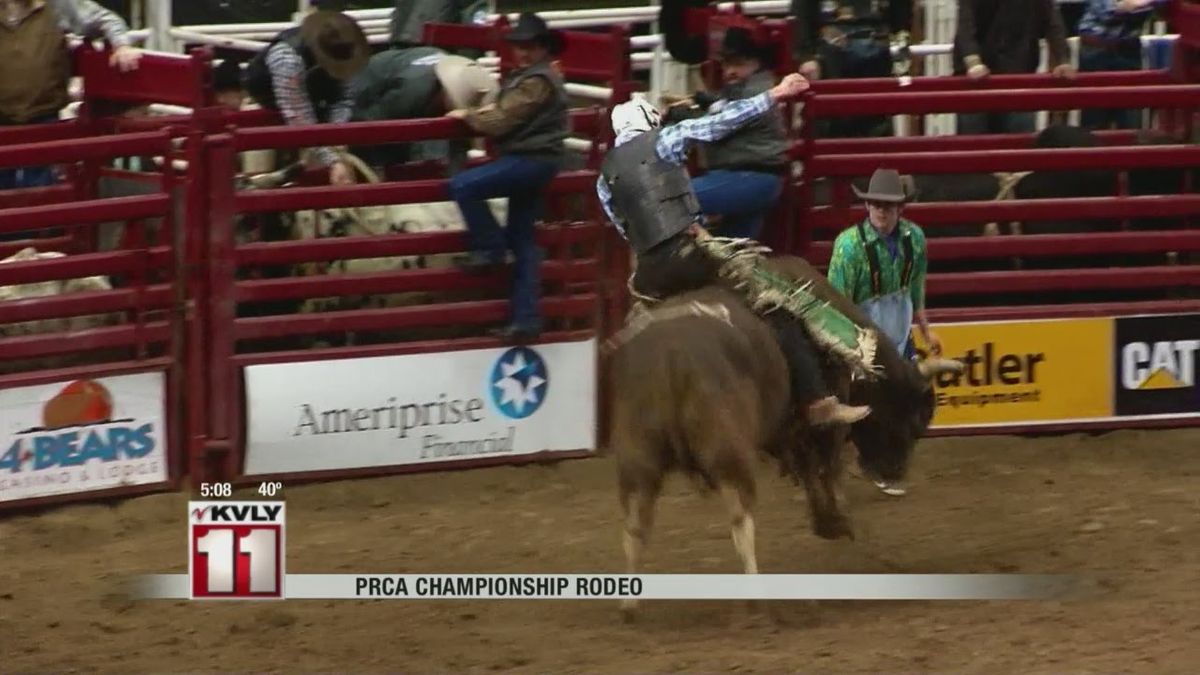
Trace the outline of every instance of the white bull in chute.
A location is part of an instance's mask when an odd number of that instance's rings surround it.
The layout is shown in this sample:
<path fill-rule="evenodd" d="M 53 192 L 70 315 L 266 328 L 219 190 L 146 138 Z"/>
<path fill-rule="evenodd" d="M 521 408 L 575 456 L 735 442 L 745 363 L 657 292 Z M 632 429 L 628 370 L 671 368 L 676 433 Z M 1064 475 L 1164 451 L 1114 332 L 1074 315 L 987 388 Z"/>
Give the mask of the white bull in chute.
<path fill-rule="evenodd" d="M 80 278 L 56 280 L 4 286 L 0 286 L 0 302 L 46 297 L 83 292 L 113 290 L 108 278 L 99 275 Z M 0 324 L 0 337 L 10 337 L 59 332 L 73 332 L 115 323 L 118 318 L 113 314 L 89 315 Z M 38 252 L 34 247 L 27 247 L 0 261 L 1 264 L 67 257 L 63 253 L 50 251 Z"/>
<path fill-rule="evenodd" d="M 292 238 L 300 240 L 339 237 L 377 236 L 398 233 L 421 233 L 463 231 L 465 226 L 460 210 L 454 202 L 438 202 L 308 210 L 290 214 L 294 219 L 291 226 Z M 459 254 L 445 253 L 345 260 L 334 261 L 328 264 L 312 264 L 304 267 L 305 274 L 350 274 L 412 269 L 446 269 L 451 267 Z M 387 294 L 353 300 L 349 298 L 311 299 L 301 311 L 307 312 L 375 306 L 397 306 L 430 301 L 430 293 L 413 292 Z M 368 183 L 380 183 L 380 176 L 354 155 L 343 155 Z M 492 199 L 487 203 L 498 222 L 505 222 L 507 214 L 507 199 Z"/>

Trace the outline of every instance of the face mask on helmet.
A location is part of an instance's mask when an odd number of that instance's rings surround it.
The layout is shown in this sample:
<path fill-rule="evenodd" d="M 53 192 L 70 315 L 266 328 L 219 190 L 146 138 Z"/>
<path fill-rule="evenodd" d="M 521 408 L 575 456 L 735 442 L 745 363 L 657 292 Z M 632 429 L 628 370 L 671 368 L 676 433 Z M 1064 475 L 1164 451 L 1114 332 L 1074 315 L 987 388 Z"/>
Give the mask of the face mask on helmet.
<path fill-rule="evenodd" d="M 641 99 L 635 99 L 615 106 L 612 112 L 612 124 L 614 133 L 619 135 L 630 132 L 643 132 L 652 130 L 661 126 L 661 118 L 657 109 L 649 103 Z"/>

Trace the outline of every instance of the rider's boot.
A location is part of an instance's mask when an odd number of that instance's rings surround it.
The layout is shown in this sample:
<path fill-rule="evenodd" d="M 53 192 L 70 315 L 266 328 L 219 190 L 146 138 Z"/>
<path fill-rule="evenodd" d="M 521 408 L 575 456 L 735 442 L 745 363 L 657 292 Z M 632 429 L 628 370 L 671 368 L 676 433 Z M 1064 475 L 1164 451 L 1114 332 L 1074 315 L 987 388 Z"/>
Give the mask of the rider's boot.
<path fill-rule="evenodd" d="M 807 409 L 807 415 L 809 422 L 815 426 L 819 426 L 831 424 L 852 424 L 865 418 L 871 411 L 870 406 L 849 406 L 842 403 L 834 396 L 827 396 L 809 405 Z"/>

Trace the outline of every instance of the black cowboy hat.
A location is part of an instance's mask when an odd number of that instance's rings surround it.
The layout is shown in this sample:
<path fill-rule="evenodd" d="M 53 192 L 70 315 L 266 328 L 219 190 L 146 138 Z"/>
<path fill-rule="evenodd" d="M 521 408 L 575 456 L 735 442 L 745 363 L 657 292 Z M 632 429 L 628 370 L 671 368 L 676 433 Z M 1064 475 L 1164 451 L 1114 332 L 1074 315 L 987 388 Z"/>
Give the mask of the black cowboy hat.
<path fill-rule="evenodd" d="M 218 65 L 213 70 L 213 90 L 216 92 L 235 90 L 243 88 L 242 79 L 242 69 L 240 60 L 230 58 L 226 58 Z"/>
<path fill-rule="evenodd" d="M 343 13 L 319 8 L 305 17 L 300 27 L 301 38 L 315 56 L 319 67 L 335 79 L 345 81 L 353 77 L 365 67 L 370 57 L 370 46 L 364 33 L 356 21 Z"/>
<path fill-rule="evenodd" d="M 663 36 L 663 40 L 667 50 L 673 59 L 691 65 L 699 65 L 708 59 L 708 36 L 702 33 L 698 34 L 687 32 L 687 19 L 689 10 L 710 8 L 712 4 L 709 0 L 662 0 L 659 12 L 659 23 Z"/>
<path fill-rule="evenodd" d="M 726 30 L 721 43 L 718 55 L 718 59 L 741 58 L 750 58 L 758 60 L 765 66 L 773 65 L 774 57 L 774 52 L 770 45 L 764 45 L 751 29 L 738 26 L 732 26 Z"/>
<path fill-rule="evenodd" d="M 505 36 L 505 40 L 512 42 L 534 42 L 542 45 L 552 54 L 560 54 L 564 47 L 564 35 L 559 31 L 550 29 L 544 19 L 532 12 L 522 12 L 519 16 L 516 24 L 512 30 Z"/>

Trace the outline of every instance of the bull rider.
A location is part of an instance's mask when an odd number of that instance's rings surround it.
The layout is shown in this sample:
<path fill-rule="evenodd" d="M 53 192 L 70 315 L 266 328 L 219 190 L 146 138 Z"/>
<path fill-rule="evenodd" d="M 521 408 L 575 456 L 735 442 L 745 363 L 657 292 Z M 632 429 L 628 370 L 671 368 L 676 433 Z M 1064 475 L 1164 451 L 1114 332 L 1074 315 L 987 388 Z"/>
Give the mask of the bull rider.
<path fill-rule="evenodd" d="M 631 285 L 633 292 L 656 300 L 710 284 L 726 275 L 747 293 L 754 308 L 784 308 L 783 312 L 767 310 L 765 318 L 774 328 L 788 363 L 794 399 L 804 405 L 811 424 L 852 423 L 870 414 L 869 406 L 849 407 L 830 395 L 813 342 L 844 356 L 862 357 L 858 364 L 870 361 L 874 351 L 861 343 L 872 338 L 853 331 L 839 333 L 848 320 L 821 303 L 808 302 L 799 313 L 786 302 L 806 292 L 792 284 L 785 288 L 759 286 L 758 272 L 731 261 L 748 259 L 735 249 L 740 240 L 722 240 L 709 236 L 699 224 L 704 215 L 685 167 L 688 150 L 698 143 L 719 141 L 774 109 L 779 100 L 798 95 L 809 86 L 800 74 L 790 74 L 779 84 L 755 96 L 728 103 L 720 112 L 662 127 L 659 111 L 640 97 L 614 107 L 611 117 L 616 141 L 604 160 L 596 186 L 598 197 L 611 222 L 631 244 L 638 259 Z M 791 313 L 801 316 L 809 330 L 800 329 Z"/>
<path fill-rule="evenodd" d="M 351 121 L 376 121 L 440 117 L 450 110 L 469 109 L 491 102 L 499 92 L 499 85 L 476 61 L 446 52 L 436 47 L 419 46 L 384 50 L 372 56 L 364 70 L 351 82 L 350 89 L 354 103 Z M 354 148 L 354 153 L 370 163 L 382 166 L 407 162 L 448 159 L 451 163 L 451 173 L 455 174 L 464 167 L 470 143 L 470 139 L 456 139 L 451 141 L 437 140 L 394 145 Z"/>
<path fill-rule="evenodd" d="M 903 205 L 910 196 L 898 171 L 880 168 L 872 175 L 866 193 L 853 186 L 855 193 L 866 205 L 868 217 L 842 231 L 835 241 L 828 272 L 829 283 L 861 308 L 906 358 L 915 359 L 916 353 L 911 333 L 915 319 L 924 340 L 934 355 L 941 355 L 941 340 L 930 328 L 925 306 L 925 286 L 927 267 L 927 243 L 922 228 L 901 216 Z M 905 494 L 904 488 L 876 480 L 876 485 L 885 493 L 897 496 Z"/>

